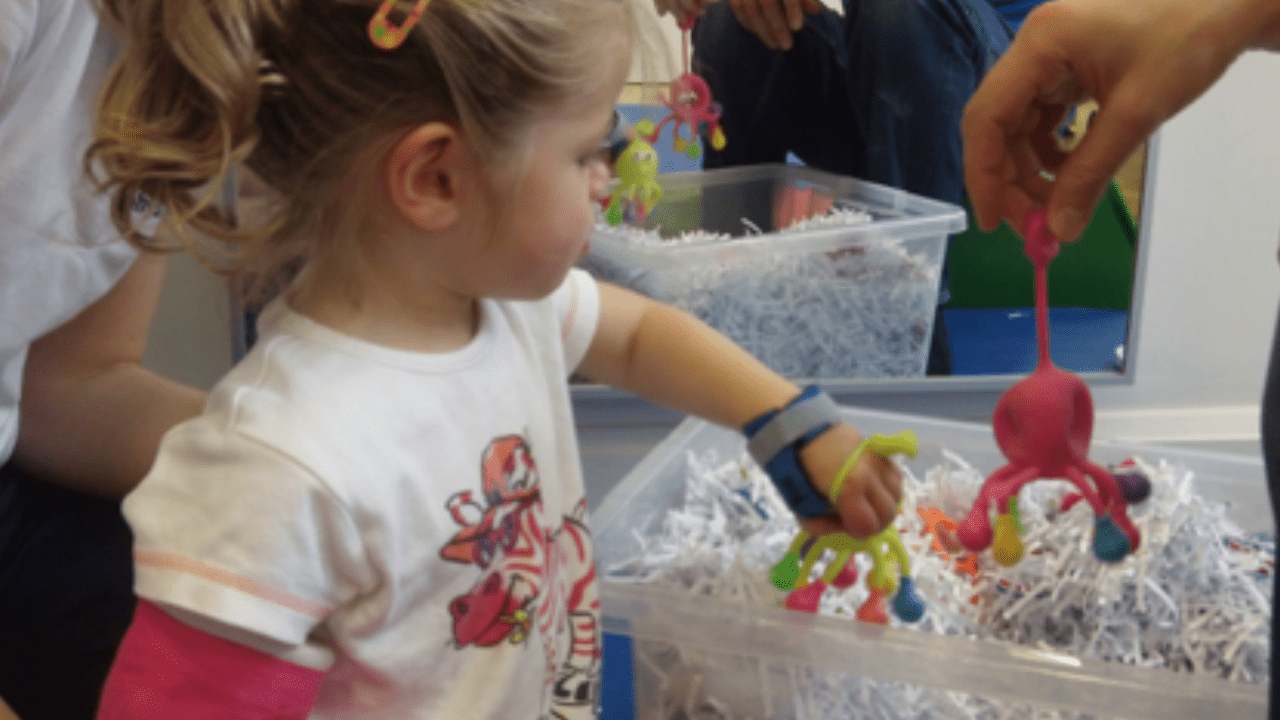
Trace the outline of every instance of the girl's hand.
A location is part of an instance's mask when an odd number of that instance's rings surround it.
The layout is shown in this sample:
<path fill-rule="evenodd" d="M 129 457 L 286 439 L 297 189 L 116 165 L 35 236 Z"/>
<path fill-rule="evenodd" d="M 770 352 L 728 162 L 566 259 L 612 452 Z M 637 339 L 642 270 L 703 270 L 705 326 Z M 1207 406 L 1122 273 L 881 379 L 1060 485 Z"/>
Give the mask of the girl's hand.
<path fill-rule="evenodd" d="M 966 184 L 979 226 L 990 231 L 1003 219 L 1020 232 L 1031 209 L 1047 205 L 1050 228 L 1059 239 L 1074 240 L 1083 231 L 1105 189 L 1122 163 L 1157 127 L 1205 91 L 1246 47 L 1273 45 L 1280 5 L 1272 0 L 1147 0 L 1137 3 L 1108 0 L 1059 0 L 1041 5 L 1028 16 L 1004 57 L 993 67 L 970 100 L 962 124 Z M 1053 148 L 1055 128 L 1069 106 L 1092 98 L 1101 108 L 1082 142 L 1068 155 Z M 1050 181 L 1042 171 L 1057 175 Z"/>
<path fill-rule="evenodd" d="M 900 473 L 892 461 L 869 451 L 863 453 L 849 474 L 834 504 L 837 514 L 800 521 L 802 529 L 816 535 L 844 532 L 858 539 L 864 539 L 882 530 L 894 521 L 898 513 L 898 504 L 902 497 L 902 481 Z M 801 463 L 815 486 L 826 496 L 841 467 L 863 440 L 863 436 L 851 425 L 840 423 L 827 430 L 805 446 L 799 453 Z"/>

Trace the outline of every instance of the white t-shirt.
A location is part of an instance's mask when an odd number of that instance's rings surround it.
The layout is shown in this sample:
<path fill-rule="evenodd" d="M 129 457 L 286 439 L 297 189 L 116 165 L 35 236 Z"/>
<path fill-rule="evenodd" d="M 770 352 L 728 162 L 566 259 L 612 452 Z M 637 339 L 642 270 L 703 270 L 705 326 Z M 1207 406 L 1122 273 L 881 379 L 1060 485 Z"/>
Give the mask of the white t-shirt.
<path fill-rule="evenodd" d="M 117 234 L 109 218 L 105 196 L 95 195 L 82 170 L 82 155 L 91 139 L 98 92 L 117 50 L 114 41 L 99 25 L 89 0 L 3 0 L 0 4 L 0 463 L 10 456 L 17 432 L 21 381 L 28 344 L 69 319 L 104 294 L 129 267 L 136 254 Z"/>
<path fill-rule="evenodd" d="M 538 302 L 483 302 L 479 333 L 464 349 L 437 355 L 399 351 L 351 338 L 291 311 L 278 300 L 263 316 L 260 342 L 213 391 L 204 414 L 168 432 L 152 472 L 124 502 L 125 514 L 135 534 L 136 590 L 141 597 L 295 646 L 282 657 L 328 670 L 312 718 L 473 719 L 594 718 L 598 701 L 600 643 L 598 595 L 567 378 L 586 352 L 599 316 L 599 291 L 591 277 L 576 269 L 553 295 Z"/>

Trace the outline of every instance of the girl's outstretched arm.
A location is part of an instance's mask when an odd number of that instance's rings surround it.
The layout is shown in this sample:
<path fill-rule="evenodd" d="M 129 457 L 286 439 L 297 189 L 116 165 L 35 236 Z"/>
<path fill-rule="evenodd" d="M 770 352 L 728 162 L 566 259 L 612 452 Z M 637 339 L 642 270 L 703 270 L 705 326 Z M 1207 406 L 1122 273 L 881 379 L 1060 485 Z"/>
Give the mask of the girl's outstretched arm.
<path fill-rule="evenodd" d="M 737 430 L 767 411 L 782 408 L 799 395 L 801 390 L 712 328 L 687 313 L 607 283 L 600 283 L 601 313 L 596 335 L 578 371 L 591 379 L 623 389 L 657 403 Z M 902 482 L 892 462 L 865 452 L 849 475 L 835 505 L 839 515 L 801 521 L 805 529 L 815 534 L 843 531 L 862 539 L 884 528 L 895 518 Z M 800 451 L 800 460 L 814 487 L 825 496 L 841 466 L 863 439 L 857 430 L 843 422 L 822 433 Z"/>
<path fill-rule="evenodd" d="M 224 720 L 229 717 L 245 720 L 303 720 L 309 715 L 325 673 L 292 663 L 267 653 L 210 634 L 174 619 L 154 604 L 140 600 L 133 622 L 123 641 L 105 686 L 97 720 Z"/>

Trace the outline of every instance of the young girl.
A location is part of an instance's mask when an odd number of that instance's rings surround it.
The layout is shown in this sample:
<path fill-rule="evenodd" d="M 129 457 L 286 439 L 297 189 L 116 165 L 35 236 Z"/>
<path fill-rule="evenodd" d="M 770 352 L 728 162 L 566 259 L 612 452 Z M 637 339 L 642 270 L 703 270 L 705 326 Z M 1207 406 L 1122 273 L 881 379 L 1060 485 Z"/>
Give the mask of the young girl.
<path fill-rule="evenodd" d="M 425 0 L 400 6 L 349 0 L 114 0 L 107 9 L 129 42 L 105 94 L 99 137 L 88 158 L 114 190 L 114 220 L 139 244 L 130 199 L 143 192 L 168 208 L 168 221 L 218 243 L 213 249 L 255 271 L 264 287 L 287 266 L 295 277 L 262 314 L 258 345 L 213 391 L 203 415 L 169 432 L 150 474 L 124 504 L 135 538 L 136 590 L 142 601 L 106 685 L 101 718 L 591 718 L 598 704 L 600 611 L 567 378 L 574 371 L 691 413 L 785 446 L 767 456 L 800 463 L 812 481 L 778 470 L 799 497 L 825 491 L 861 436 L 823 410 L 816 390 L 801 391 L 689 316 L 594 280 L 572 266 L 583 255 L 607 174 L 598 154 L 629 66 L 632 20 L 623 0 Z M 867 456 L 857 462 L 837 500 L 838 513 L 808 505 L 807 529 L 868 535 L 892 520 L 901 487 L 891 463 Z M 260 226 L 238 231 L 210 202 L 232 164 L 244 162 L 280 197 L 278 209 Z"/>

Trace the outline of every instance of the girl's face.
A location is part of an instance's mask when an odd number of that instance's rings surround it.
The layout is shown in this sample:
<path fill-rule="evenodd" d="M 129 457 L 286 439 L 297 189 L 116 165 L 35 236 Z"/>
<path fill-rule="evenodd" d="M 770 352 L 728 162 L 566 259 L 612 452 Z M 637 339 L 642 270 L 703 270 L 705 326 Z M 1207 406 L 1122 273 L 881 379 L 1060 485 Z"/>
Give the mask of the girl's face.
<path fill-rule="evenodd" d="M 599 199 L 603 197 L 610 174 L 598 147 L 612 126 L 614 106 L 624 82 L 630 57 L 629 44 L 622 44 L 619 57 L 609 59 L 611 77 L 590 97 L 577 99 L 572 108 L 548 113 L 531 126 L 521 147 L 516 148 L 515 169 L 494 185 L 495 206 L 486 209 L 490 218 L 483 224 L 489 237 L 480 240 L 477 271 L 485 274 L 483 295 L 512 299 L 534 299 L 544 297 L 561 284 L 572 265 L 585 254 Z"/>

